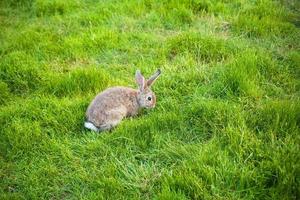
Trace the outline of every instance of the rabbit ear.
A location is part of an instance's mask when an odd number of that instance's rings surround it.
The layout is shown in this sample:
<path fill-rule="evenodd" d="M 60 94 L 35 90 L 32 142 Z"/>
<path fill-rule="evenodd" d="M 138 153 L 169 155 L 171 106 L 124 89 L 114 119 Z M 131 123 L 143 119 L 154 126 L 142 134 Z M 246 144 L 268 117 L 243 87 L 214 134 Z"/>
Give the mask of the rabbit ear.
<path fill-rule="evenodd" d="M 147 81 L 147 87 L 150 87 L 154 82 L 160 75 L 161 74 L 161 70 L 159 68 Z"/>
<path fill-rule="evenodd" d="M 139 86 L 139 90 L 142 91 L 144 90 L 145 86 L 145 79 L 141 73 L 140 70 L 137 70 L 135 75 L 136 81 Z"/>

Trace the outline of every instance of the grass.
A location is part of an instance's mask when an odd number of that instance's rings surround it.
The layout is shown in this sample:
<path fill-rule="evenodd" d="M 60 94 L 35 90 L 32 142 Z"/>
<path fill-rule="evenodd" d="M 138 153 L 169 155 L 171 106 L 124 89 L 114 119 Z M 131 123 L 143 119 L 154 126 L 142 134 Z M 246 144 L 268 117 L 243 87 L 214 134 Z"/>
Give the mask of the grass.
<path fill-rule="evenodd" d="M 0 199 L 300 199 L 300 158 L 299 154 L 300 136 L 300 55 L 299 2 L 294 0 L 282 1 L 261 0 L 257 1 L 212 1 L 183 0 L 162 1 L 142 0 L 137 1 L 55 0 L 5 0 L 0 3 L 0 166 Z M 157 108 L 145 111 L 139 117 L 125 120 L 110 133 L 97 134 L 83 128 L 85 110 L 95 95 L 109 86 L 122 85 L 135 87 L 134 72 L 139 68 L 147 77 L 159 67 L 164 72 L 153 88 L 158 97 Z"/>

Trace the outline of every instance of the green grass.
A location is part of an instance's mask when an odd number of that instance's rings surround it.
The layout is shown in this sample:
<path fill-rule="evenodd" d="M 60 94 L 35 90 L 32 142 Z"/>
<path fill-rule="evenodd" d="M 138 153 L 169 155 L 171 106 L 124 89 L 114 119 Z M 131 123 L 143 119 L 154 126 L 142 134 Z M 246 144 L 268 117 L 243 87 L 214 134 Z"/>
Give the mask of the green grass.
<path fill-rule="evenodd" d="M 300 193 L 300 92 L 300 4 L 297 0 L 277 1 L 266 0 L 252 1 L 235 0 L 231 1 L 165 0 L 161 1 L 147 0 L 131 1 L 61 0 L 3 0 L 0 5 L 0 199 L 300 199 Z M 99 134 L 91 132 L 83 128 L 85 110 L 95 95 L 109 86 L 122 85 L 136 87 L 134 72 L 139 68 L 147 77 L 160 67 L 163 73 L 153 88 L 158 98 L 157 108 L 145 111 L 138 117 L 124 120 L 114 131 Z"/>

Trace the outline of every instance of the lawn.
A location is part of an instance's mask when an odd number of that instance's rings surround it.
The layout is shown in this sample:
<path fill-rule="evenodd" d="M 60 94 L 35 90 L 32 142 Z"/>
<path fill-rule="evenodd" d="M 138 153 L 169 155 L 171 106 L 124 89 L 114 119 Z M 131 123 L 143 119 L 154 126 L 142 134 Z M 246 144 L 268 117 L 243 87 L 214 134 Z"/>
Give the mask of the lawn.
<path fill-rule="evenodd" d="M 269 0 L 248 1 L 242 0 L 160 0 L 117 1 L 111 0 L 1 0 L 0 5 L 0 199 L 300 199 L 300 10 L 300 3 L 296 0 L 273 1 Z M 135 71 L 139 68 L 147 78 L 160 67 L 162 74 L 152 87 L 157 97 L 157 106 L 152 110 L 143 110 L 139 117 L 125 119 L 111 132 L 95 133 L 85 129 L 83 124 L 87 107 L 96 94 L 108 87 L 119 85 L 137 88 L 134 77 Z"/>

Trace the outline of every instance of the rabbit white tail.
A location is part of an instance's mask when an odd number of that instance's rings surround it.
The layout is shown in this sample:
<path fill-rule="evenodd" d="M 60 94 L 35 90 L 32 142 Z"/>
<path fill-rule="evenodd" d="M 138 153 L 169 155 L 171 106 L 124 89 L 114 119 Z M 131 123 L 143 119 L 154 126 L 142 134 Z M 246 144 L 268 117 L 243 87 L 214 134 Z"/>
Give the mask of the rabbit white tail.
<path fill-rule="evenodd" d="M 84 124 L 85 128 L 89 129 L 93 131 L 99 132 L 99 130 L 95 125 L 90 122 L 85 122 Z"/>

